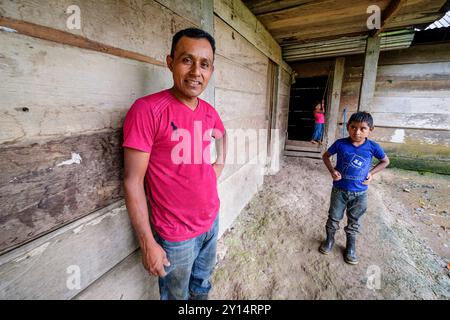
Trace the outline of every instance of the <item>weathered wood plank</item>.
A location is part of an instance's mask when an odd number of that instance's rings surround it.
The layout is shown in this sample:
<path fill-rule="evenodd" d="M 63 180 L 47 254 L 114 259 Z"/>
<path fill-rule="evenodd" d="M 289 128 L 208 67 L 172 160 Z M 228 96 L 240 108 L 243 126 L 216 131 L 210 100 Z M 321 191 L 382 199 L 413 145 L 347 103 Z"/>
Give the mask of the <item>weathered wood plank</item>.
<path fill-rule="evenodd" d="M 159 300 L 159 295 L 158 278 L 149 275 L 147 271 L 143 268 L 141 251 L 137 250 L 105 274 L 72 299 L 79 300 Z"/>
<path fill-rule="evenodd" d="M 258 190 L 263 183 L 264 173 L 264 164 L 262 164 L 256 159 L 251 161 L 256 164 L 247 164 L 225 180 L 220 183 L 218 187 L 219 196 L 221 200 L 220 218 L 219 225 L 219 235 L 221 236 L 232 224 L 242 210 Z M 257 155 L 265 160 L 265 154 Z"/>
<path fill-rule="evenodd" d="M 228 141 L 228 153 L 225 167 L 219 180 L 220 181 L 226 180 L 230 176 L 236 172 L 261 151 L 265 151 L 267 144 L 267 121 L 265 115 L 260 115 L 258 116 L 254 116 L 230 120 L 223 123 L 226 128 L 229 136 Z"/>
<path fill-rule="evenodd" d="M 377 36 L 375 37 L 368 37 L 367 39 L 365 57 L 364 67 L 361 88 L 359 96 L 359 102 L 358 109 L 361 111 L 370 111 L 373 103 L 373 98 L 375 90 L 376 80 L 377 74 L 378 62 L 380 50 L 380 44 L 381 38 Z"/>
<path fill-rule="evenodd" d="M 283 9 L 285 9 L 299 5 L 304 5 L 310 2 L 314 2 L 316 0 L 291 0 L 287 1 L 267 0 L 244 0 L 243 2 L 250 8 L 254 13 L 258 15 L 266 13 L 273 11 L 277 11 Z"/>
<path fill-rule="evenodd" d="M 284 154 L 285 156 L 302 157 L 306 157 L 310 158 L 321 159 L 321 153 L 319 152 L 312 152 L 296 151 L 284 150 Z"/>
<path fill-rule="evenodd" d="M 273 13 L 269 13 L 258 15 L 258 17 L 264 25 L 266 25 L 270 31 L 271 30 L 288 26 L 293 26 L 298 27 L 308 25 L 312 22 L 320 21 L 323 22 L 328 22 L 329 25 L 333 25 L 336 19 L 344 17 L 349 21 L 354 21 L 356 25 L 355 14 L 360 12 L 365 13 L 369 5 L 378 5 L 382 10 L 387 6 L 388 0 L 361 0 L 357 2 L 353 2 L 350 6 L 349 1 L 335 0 L 326 0 L 324 1 L 313 1 L 296 6 L 291 8 L 283 9 Z M 366 26 L 364 23 L 360 28 Z"/>
<path fill-rule="evenodd" d="M 402 80 L 390 79 L 387 81 L 377 81 L 375 95 L 395 96 L 403 96 L 426 97 L 439 97 L 444 98 L 450 96 L 450 76 L 449 79 L 443 80 L 414 80 L 406 81 Z"/>
<path fill-rule="evenodd" d="M 284 70 L 286 69 L 281 69 L 280 73 L 280 77 L 279 79 L 280 83 L 281 83 L 287 86 L 288 87 L 287 91 L 288 93 L 290 88 L 291 82 L 291 75 L 293 71 L 292 68 L 290 71 Z"/>
<path fill-rule="evenodd" d="M 220 55 L 216 55 L 215 66 L 215 72 L 216 88 L 234 90 L 261 95 L 266 93 L 266 81 L 267 75 L 250 70 L 225 58 Z"/>
<path fill-rule="evenodd" d="M 15 250 L 0 256 L 0 299 L 70 299 L 137 249 L 137 242 L 132 231 L 132 227 L 126 210 L 122 200 L 112 205 L 59 229 Z"/>
<path fill-rule="evenodd" d="M 336 58 L 333 76 L 333 80 L 331 90 L 332 94 L 331 95 L 330 107 L 328 113 L 327 126 L 326 135 L 327 139 L 326 145 L 331 145 L 335 140 L 335 136 L 337 128 L 338 116 L 339 109 L 341 97 L 342 79 L 343 79 L 344 71 L 345 58 Z"/>
<path fill-rule="evenodd" d="M 266 95 L 257 95 L 250 93 L 238 91 L 234 91 L 227 89 L 216 88 L 215 93 L 215 105 L 223 121 L 226 121 L 251 116 L 262 115 L 266 115 Z"/>
<path fill-rule="evenodd" d="M 2 146 L 0 154 L 0 170 L 2 174 L 0 180 L 0 252 L 28 241 L 108 205 L 122 198 L 123 194 L 121 186 L 123 161 L 121 144 L 122 138 L 121 130 L 87 135 L 83 135 L 55 140 L 41 144 L 35 144 L 23 146 Z"/>
<path fill-rule="evenodd" d="M 3 129 L 0 134 L 0 143 L 24 142 L 55 138 L 64 135 L 93 132 L 100 130 L 120 128 L 126 112 L 135 99 L 171 86 L 172 82 L 170 72 L 166 68 L 78 49 L 20 35 L 0 32 L 0 40 L 2 44 L 0 51 L 0 97 L 0 123 Z"/>
<path fill-rule="evenodd" d="M 450 95 L 443 97 L 433 97 L 432 93 L 431 91 L 430 96 L 423 96 L 419 97 L 414 95 L 408 96 L 375 96 L 371 112 L 385 112 L 407 114 L 421 114 L 425 117 L 429 114 L 450 114 Z"/>
<path fill-rule="evenodd" d="M 233 0 L 229 1 L 221 0 L 214 0 L 214 12 L 223 20 L 235 30 L 241 34 L 245 38 L 257 48 L 276 63 L 280 64 L 282 60 L 281 55 L 281 48 L 261 23 L 242 2 L 241 0 Z"/>
<path fill-rule="evenodd" d="M 423 114 L 406 114 L 386 112 L 373 112 L 372 115 L 374 119 L 374 123 L 379 126 L 393 127 L 400 128 L 429 129 L 446 130 L 450 130 L 450 115 L 448 114 L 435 113 Z"/>
<path fill-rule="evenodd" d="M 177 14 L 178 16 L 182 17 L 187 20 L 191 21 L 191 23 L 197 26 L 202 26 L 202 21 L 205 17 L 204 15 L 205 11 L 201 9 L 205 6 L 206 1 L 202 0 L 186 0 L 182 1 L 176 0 L 154 0 L 155 2 L 160 4 Z M 211 13 L 212 16 L 212 10 Z"/>
<path fill-rule="evenodd" d="M 405 144 L 413 144 L 418 145 L 429 144 L 440 145 L 450 147 L 450 131 L 441 131 L 401 128 L 387 128 L 381 127 L 376 125 L 375 130 L 371 134 L 371 138 L 377 141 L 382 142 L 387 142 Z"/>
<path fill-rule="evenodd" d="M 379 65 L 406 64 L 415 64 L 435 62 L 448 62 L 450 59 L 450 43 L 435 43 L 431 44 L 423 44 L 411 46 L 410 48 L 400 50 L 384 51 L 380 53 Z"/>
<path fill-rule="evenodd" d="M 401 8 L 406 4 L 406 0 L 391 0 L 389 4 L 382 14 L 382 20 L 381 25 L 379 29 L 375 29 L 375 32 L 371 35 L 374 37 L 378 36 L 388 24 L 388 23 L 394 19 L 396 15 L 400 12 Z"/>
<path fill-rule="evenodd" d="M 385 76 L 383 77 L 392 76 L 401 77 L 422 78 L 426 78 L 431 79 L 435 75 L 450 75 L 450 62 L 448 61 L 446 62 L 435 62 L 419 64 L 395 65 L 383 66 L 379 66 L 378 71 L 378 76 Z"/>
<path fill-rule="evenodd" d="M 283 44 L 296 43 L 304 41 L 334 39 L 338 37 L 351 36 L 356 36 L 361 35 L 361 33 L 367 32 L 366 21 L 368 16 L 363 10 L 360 15 L 354 17 L 354 21 L 358 21 L 360 23 L 350 24 L 348 18 L 344 18 L 336 19 L 333 24 L 324 23 L 324 20 L 314 20 L 317 21 L 301 28 L 289 24 L 285 27 L 277 29 L 269 29 L 274 39 Z"/>
<path fill-rule="evenodd" d="M 268 58 L 251 43 L 222 20 L 216 16 L 214 18 L 214 27 L 215 29 L 214 34 L 216 41 L 217 49 L 216 53 L 231 60 L 263 75 L 267 75 Z"/>
<path fill-rule="evenodd" d="M 288 73 L 290 75 L 292 74 L 293 70 L 283 59 L 280 65 L 281 69 Z M 289 82 L 290 84 L 290 81 Z"/>
<path fill-rule="evenodd" d="M 84 49 L 90 50 L 139 61 L 161 66 L 165 66 L 164 61 L 159 61 L 151 57 L 143 55 L 139 53 L 110 46 L 79 36 L 71 34 L 71 33 L 50 28 L 23 21 L 7 18 L 0 18 L 0 25 L 13 30 L 20 34 L 58 43 L 61 44 L 68 45 Z"/>
<path fill-rule="evenodd" d="M 292 66 L 298 77 L 311 77 L 328 76 L 333 69 L 334 61 L 332 60 L 326 60 L 328 61 L 313 62 L 297 63 L 293 63 Z M 347 74 L 347 67 L 346 72 Z"/>
<path fill-rule="evenodd" d="M 76 3 L 80 8 L 81 28 L 69 30 L 66 26 L 66 22 L 70 15 L 65 13 L 66 9 L 75 3 L 69 0 L 55 0 L 45 1 L 22 0 L 18 1 L 7 1 L 2 3 L 2 17 L 15 19 L 71 33 L 96 42 L 148 56 L 160 62 L 165 62 L 165 57 L 170 49 L 171 38 L 174 31 L 193 26 L 193 22 L 176 14 L 154 1 L 139 0 L 135 1 L 117 1 L 112 3 L 108 1 L 97 1 L 83 0 Z M 183 7 L 187 10 L 190 5 L 195 6 L 182 16 L 189 16 L 189 11 L 196 14 L 200 13 L 200 2 L 191 0 L 186 6 L 182 3 L 167 1 L 178 7 Z M 179 11 L 175 7 L 174 11 Z"/>

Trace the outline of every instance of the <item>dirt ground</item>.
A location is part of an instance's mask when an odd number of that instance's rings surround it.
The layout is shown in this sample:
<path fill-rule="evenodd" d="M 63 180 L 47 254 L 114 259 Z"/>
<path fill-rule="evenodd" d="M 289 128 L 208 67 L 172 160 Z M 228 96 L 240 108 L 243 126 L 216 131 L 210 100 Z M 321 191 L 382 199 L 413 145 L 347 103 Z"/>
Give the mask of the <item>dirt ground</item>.
<path fill-rule="evenodd" d="M 231 229 L 227 231 L 219 241 L 219 260 L 213 278 L 212 299 L 450 299 L 450 272 L 447 265 L 450 260 L 450 208 L 449 203 L 450 177 L 430 174 L 422 175 L 416 172 L 388 169 L 375 176 L 369 188 L 369 208 L 362 220 L 361 234 L 357 240 L 358 265 L 352 266 L 343 262 L 343 251 L 345 246 L 344 219 L 337 234 L 335 247 L 330 255 L 324 256 L 318 252 L 318 248 L 325 235 L 325 226 L 331 188 L 331 179 L 321 160 L 303 158 L 285 157 L 280 172 L 276 175 L 266 177 L 263 187 L 242 212 Z"/>

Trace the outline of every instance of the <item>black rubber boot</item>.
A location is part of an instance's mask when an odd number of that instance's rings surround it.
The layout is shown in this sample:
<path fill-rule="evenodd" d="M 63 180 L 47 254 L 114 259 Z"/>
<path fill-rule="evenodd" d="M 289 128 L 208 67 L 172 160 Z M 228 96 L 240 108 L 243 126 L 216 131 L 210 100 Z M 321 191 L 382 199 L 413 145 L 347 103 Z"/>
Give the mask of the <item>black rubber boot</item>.
<path fill-rule="evenodd" d="M 326 230 L 327 237 L 326 239 L 321 245 L 319 248 L 319 251 L 323 254 L 328 255 L 331 251 L 333 247 L 334 243 L 334 241 L 335 231 L 334 231 L 327 229 Z"/>
<path fill-rule="evenodd" d="M 347 239 L 346 248 L 344 254 L 344 261 L 349 264 L 355 265 L 359 263 L 358 262 L 356 254 L 356 236 L 347 234 Z"/>

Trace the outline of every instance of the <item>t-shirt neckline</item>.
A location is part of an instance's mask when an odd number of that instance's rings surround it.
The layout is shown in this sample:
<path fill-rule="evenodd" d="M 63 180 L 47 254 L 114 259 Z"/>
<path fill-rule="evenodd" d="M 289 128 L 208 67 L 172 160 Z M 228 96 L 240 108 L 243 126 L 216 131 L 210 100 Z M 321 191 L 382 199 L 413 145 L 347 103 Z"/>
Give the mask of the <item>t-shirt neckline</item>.
<path fill-rule="evenodd" d="M 167 89 L 166 91 L 170 97 L 185 109 L 190 112 L 195 113 L 197 113 L 200 108 L 201 104 L 201 100 L 198 96 L 197 99 L 198 102 L 196 108 L 194 109 L 191 108 L 181 101 L 173 94 L 172 95 L 171 89 Z"/>
<path fill-rule="evenodd" d="M 359 148 L 363 146 L 367 143 L 369 139 L 366 137 L 364 143 L 360 144 L 362 145 L 356 146 L 352 143 L 352 141 L 350 137 L 348 137 L 348 140 L 351 145 L 355 148 Z"/>

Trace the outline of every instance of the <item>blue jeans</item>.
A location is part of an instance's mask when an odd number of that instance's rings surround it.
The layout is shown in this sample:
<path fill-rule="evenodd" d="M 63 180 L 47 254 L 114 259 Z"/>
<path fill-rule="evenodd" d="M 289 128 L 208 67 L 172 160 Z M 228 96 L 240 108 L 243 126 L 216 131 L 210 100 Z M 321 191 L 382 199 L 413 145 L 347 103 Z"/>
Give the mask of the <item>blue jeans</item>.
<path fill-rule="evenodd" d="M 326 228 L 331 231 L 334 232 L 339 229 L 339 222 L 343 219 L 344 211 L 346 211 L 347 217 L 347 225 L 344 229 L 347 234 L 352 235 L 359 233 L 360 222 L 359 224 L 360 219 L 367 210 L 367 190 L 360 192 L 352 192 L 333 187 L 331 194 L 329 213 L 328 219 L 326 224 Z"/>
<path fill-rule="evenodd" d="M 311 140 L 318 141 L 320 141 L 322 138 L 324 128 L 324 124 L 322 123 L 315 123 L 313 135 Z"/>
<path fill-rule="evenodd" d="M 212 286 L 209 280 L 212 274 L 216 260 L 216 248 L 218 233 L 218 217 L 217 217 L 210 230 L 194 238 L 188 240 L 177 242 L 173 242 L 167 241 L 156 235 L 156 240 L 166 252 L 170 265 L 169 267 L 165 267 L 166 276 L 159 278 L 160 300 L 207 300 L 209 292 Z"/>

